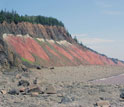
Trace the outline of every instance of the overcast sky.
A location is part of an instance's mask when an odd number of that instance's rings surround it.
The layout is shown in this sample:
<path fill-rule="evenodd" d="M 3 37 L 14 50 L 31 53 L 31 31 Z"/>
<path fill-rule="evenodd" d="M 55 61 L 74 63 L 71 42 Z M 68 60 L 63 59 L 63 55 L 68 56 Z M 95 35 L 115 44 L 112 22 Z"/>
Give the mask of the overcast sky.
<path fill-rule="evenodd" d="M 12 10 L 12 9 L 17 11 L 20 14 L 25 15 L 23 14 L 34 15 L 38 15 L 51 16 L 57 18 L 62 21 L 65 25 L 67 30 L 73 35 L 71 36 L 77 36 L 77 37 L 82 43 L 91 48 L 110 57 L 114 57 L 119 59 L 124 60 L 124 9 L 124 0 L 0 0 L 0 9 Z"/>

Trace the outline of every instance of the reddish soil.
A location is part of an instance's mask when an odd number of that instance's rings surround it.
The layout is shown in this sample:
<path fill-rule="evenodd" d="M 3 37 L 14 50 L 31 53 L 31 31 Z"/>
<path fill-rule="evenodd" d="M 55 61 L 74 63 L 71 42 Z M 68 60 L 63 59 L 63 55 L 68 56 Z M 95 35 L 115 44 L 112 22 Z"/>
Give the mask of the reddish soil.
<path fill-rule="evenodd" d="M 59 53 L 64 55 L 66 57 L 72 61 L 73 61 L 73 57 L 67 52 L 62 48 L 58 46 L 55 44 L 51 43 L 52 46 L 58 51 L 59 51 Z"/>
<path fill-rule="evenodd" d="M 56 51 L 56 52 L 52 49 L 51 49 L 46 43 L 44 47 L 47 48 L 44 50 L 41 46 L 41 45 L 36 42 L 33 38 L 29 37 L 15 36 L 9 35 L 4 39 L 7 41 L 8 45 L 11 45 L 16 52 L 22 57 L 30 61 L 35 62 L 35 58 L 32 56 L 34 55 L 39 57 L 46 61 L 53 62 L 46 53 L 45 50 L 48 50 L 51 54 L 51 56 L 50 57 L 55 56 L 54 58 L 58 59 L 58 58 L 62 60 L 58 60 L 58 62 L 65 64 L 65 65 L 71 63 L 75 65 L 80 64 L 77 62 L 86 62 L 87 64 L 98 65 L 123 65 L 119 60 L 117 64 L 115 63 L 110 59 L 105 56 L 103 56 L 89 50 L 87 50 L 75 45 L 68 46 L 63 47 L 54 43 L 50 43 Z M 68 59 L 72 62 L 67 62 L 66 58 L 67 59 Z M 63 60 L 61 56 L 65 56 L 65 57 Z"/>
<path fill-rule="evenodd" d="M 54 55 L 60 58 L 60 56 L 54 51 L 49 47 L 47 45 L 45 46 L 48 51 Z"/>
<path fill-rule="evenodd" d="M 8 36 L 6 39 L 10 45 L 14 46 L 13 47 L 20 56 L 30 61 L 34 62 L 35 60 L 33 56 L 31 55 L 33 54 L 40 57 L 41 58 L 45 60 L 49 60 L 49 58 L 45 52 L 41 47 L 36 41 L 29 37 L 24 38 L 26 37 L 12 36 Z"/>
<path fill-rule="evenodd" d="M 84 51 L 81 49 L 80 49 L 77 47 L 73 45 L 70 47 L 74 50 L 83 58 L 89 63 L 92 64 L 103 65 L 107 64 L 105 65 L 115 65 L 115 63 L 111 60 L 104 56 L 102 56 L 93 52 L 88 50 L 84 50 Z M 123 64 L 120 62 L 118 62 L 118 65 L 124 65 L 124 64 Z"/>
<path fill-rule="evenodd" d="M 75 57 L 82 61 L 82 58 L 75 52 L 70 49 L 67 50 Z"/>

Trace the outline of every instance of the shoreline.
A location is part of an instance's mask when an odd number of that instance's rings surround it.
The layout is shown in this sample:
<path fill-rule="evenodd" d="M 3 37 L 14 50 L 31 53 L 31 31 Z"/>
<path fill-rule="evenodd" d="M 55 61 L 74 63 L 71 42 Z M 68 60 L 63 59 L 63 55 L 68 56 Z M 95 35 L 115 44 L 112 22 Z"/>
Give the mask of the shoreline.
<path fill-rule="evenodd" d="M 91 65 L 93 66 L 88 65 L 86 66 L 77 66 L 71 67 L 73 66 L 59 67 L 54 67 L 54 69 L 53 70 L 47 69 L 35 70 L 37 69 L 30 69 L 35 72 L 39 72 L 42 77 L 49 81 L 56 82 L 54 81 L 58 82 L 57 81 L 59 82 L 64 81 L 76 82 L 74 81 L 79 82 L 88 82 L 98 79 L 106 78 L 109 77 L 119 75 L 124 73 L 124 67 L 118 66 L 99 66 Z"/>

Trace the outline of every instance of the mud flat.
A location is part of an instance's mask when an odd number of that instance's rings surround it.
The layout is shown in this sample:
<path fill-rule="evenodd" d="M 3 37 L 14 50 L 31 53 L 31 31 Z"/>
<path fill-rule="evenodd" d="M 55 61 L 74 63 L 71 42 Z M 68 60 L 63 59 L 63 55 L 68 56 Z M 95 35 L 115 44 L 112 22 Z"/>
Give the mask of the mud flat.
<path fill-rule="evenodd" d="M 88 66 L 67 67 L 54 67 L 50 68 L 32 69 L 29 70 L 24 72 L 24 71 L 20 72 L 15 68 L 11 70 L 3 72 L 0 72 L 0 107 L 96 107 L 100 105 L 108 107 L 111 105 L 111 107 L 124 107 L 124 103 L 123 99 L 120 98 L 120 94 L 123 93 L 124 89 L 124 85 L 116 84 L 112 85 L 111 83 L 109 84 L 97 84 L 92 83 L 92 81 L 117 75 L 122 74 L 124 73 L 124 67 L 108 66 L 90 66 L 86 65 Z"/>

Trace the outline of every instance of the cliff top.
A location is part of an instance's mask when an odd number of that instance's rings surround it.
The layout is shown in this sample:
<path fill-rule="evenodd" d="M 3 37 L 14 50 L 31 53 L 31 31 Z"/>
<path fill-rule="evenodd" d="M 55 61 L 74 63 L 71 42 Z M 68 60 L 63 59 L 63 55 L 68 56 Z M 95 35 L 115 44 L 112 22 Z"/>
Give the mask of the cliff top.
<path fill-rule="evenodd" d="M 35 24 L 49 25 L 54 26 L 55 25 L 56 26 L 60 26 L 64 27 L 64 24 L 60 21 L 55 18 L 51 17 L 47 17 L 39 15 L 37 16 L 30 16 L 26 15 L 24 16 L 20 15 L 15 11 L 10 12 L 5 10 L 6 11 L 1 10 L 0 13 L 0 23 L 3 23 L 4 21 L 8 23 L 12 23 L 13 22 L 17 24 L 17 23 L 24 22 L 29 22 Z"/>

